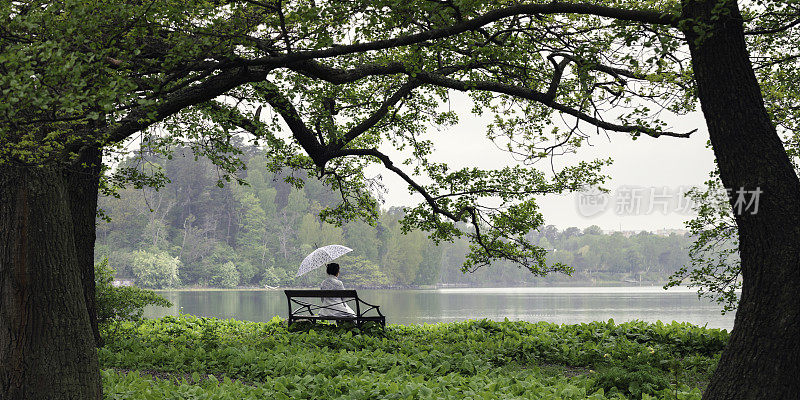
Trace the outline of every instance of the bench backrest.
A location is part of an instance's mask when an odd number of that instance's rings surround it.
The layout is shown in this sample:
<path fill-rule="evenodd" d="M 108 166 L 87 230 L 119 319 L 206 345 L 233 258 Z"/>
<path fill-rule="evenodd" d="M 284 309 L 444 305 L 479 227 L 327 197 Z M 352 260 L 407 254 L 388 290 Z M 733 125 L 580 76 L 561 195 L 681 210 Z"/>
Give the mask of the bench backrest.
<path fill-rule="evenodd" d="M 284 290 L 285 294 L 288 298 L 300 297 L 315 298 L 331 297 L 344 298 L 358 298 L 356 290 Z"/>
<path fill-rule="evenodd" d="M 352 320 L 356 320 L 360 323 L 367 320 L 379 321 L 385 326 L 385 319 L 378 306 L 367 303 L 358 297 L 356 290 L 283 290 L 287 298 L 290 324 L 293 320 L 304 319 L 335 319 L 340 320 L 345 319 Z M 314 311 L 326 309 L 331 310 L 337 304 L 331 305 L 321 305 L 303 300 L 297 298 L 326 298 L 341 299 L 335 301 L 339 304 L 349 302 L 353 302 L 355 315 L 346 317 L 342 316 L 315 316 Z M 377 316 L 371 316 L 365 315 L 371 311 L 378 314 Z M 296 308 L 293 306 L 300 306 Z"/>

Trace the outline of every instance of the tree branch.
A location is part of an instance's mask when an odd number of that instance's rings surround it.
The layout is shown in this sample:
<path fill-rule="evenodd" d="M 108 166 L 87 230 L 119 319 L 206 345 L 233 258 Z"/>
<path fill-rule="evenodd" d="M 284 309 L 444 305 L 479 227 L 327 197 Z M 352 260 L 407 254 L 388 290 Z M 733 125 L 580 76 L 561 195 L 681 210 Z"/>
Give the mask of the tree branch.
<path fill-rule="evenodd" d="M 261 68 L 255 69 L 241 69 L 221 72 L 199 84 L 187 87 L 169 95 L 165 99 L 154 106 L 141 106 L 132 110 L 110 130 L 106 143 L 117 143 L 125 139 L 129 136 L 167 118 L 185 108 L 208 101 L 240 85 L 265 79 L 268 71 Z"/>
<path fill-rule="evenodd" d="M 314 60 L 309 60 L 290 64 L 289 69 L 306 76 L 324 80 L 330 83 L 338 85 L 342 84 L 351 83 L 370 76 L 387 75 L 404 73 L 408 70 L 402 62 L 392 62 L 385 64 L 364 64 L 354 68 L 345 70 L 328 66 Z"/>
<path fill-rule="evenodd" d="M 466 210 L 462 210 L 457 214 L 452 213 L 439 207 L 434 197 L 423 187 L 401 169 L 394 165 L 393 161 L 386 155 L 376 149 L 343 149 L 331 154 L 331 158 L 351 156 L 371 156 L 379 159 L 387 169 L 393 172 L 401 178 L 413 188 L 417 192 L 423 196 L 425 200 L 435 213 L 442 215 L 455 222 L 462 222 L 463 215 Z"/>
<path fill-rule="evenodd" d="M 785 25 L 773 28 L 767 29 L 760 29 L 748 31 L 743 32 L 746 35 L 765 35 L 779 33 L 787 30 L 800 24 L 800 18 L 799 18 Z"/>
<path fill-rule="evenodd" d="M 328 159 L 325 155 L 326 151 L 322 144 L 318 142 L 314 133 L 310 128 L 306 126 L 300 114 L 290 101 L 280 93 L 279 88 L 270 82 L 266 81 L 255 90 L 260 94 L 263 95 L 268 104 L 282 117 L 292 133 L 295 139 L 311 158 L 319 168 L 323 168 Z"/>
<path fill-rule="evenodd" d="M 385 100 L 377 110 L 370 116 L 353 127 L 346 133 L 343 141 L 336 144 L 338 148 L 342 148 L 356 138 L 378 123 L 389 111 L 390 107 L 394 106 L 404 98 L 410 94 L 413 90 L 422 85 L 422 83 L 414 79 L 410 79 L 407 83 L 401 86 L 392 96 Z"/>
<path fill-rule="evenodd" d="M 697 130 L 684 133 L 668 132 L 661 132 L 648 127 L 622 125 L 610 123 L 564 105 L 555 101 L 556 91 L 565 65 L 564 61 L 557 63 L 551 58 L 555 70 L 547 92 L 542 93 L 528 88 L 496 82 L 482 81 L 472 81 L 466 82 L 444 76 L 440 73 L 420 71 L 413 71 L 401 63 L 393 63 L 381 65 L 369 64 L 347 70 L 330 67 L 314 60 L 301 63 L 290 68 L 297 72 L 310 77 L 324 80 L 334 84 L 342 84 L 352 82 L 374 74 L 379 75 L 401 73 L 412 74 L 416 80 L 425 83 L 461 91 L 480 90 L 506 94 L 513 96 L 538 102 L 559 111 L 606 130 L 631 133 L 640 132 L 652 137 L 668 136 L 672 137 L 687 138 Z M 619 75 L 637 79 L 645 79 L 641 75 L 622 69 L 599 65 L 595 65 L 594 69 L 616 76 L 619 80 Z M 441 68 L 439 72 L 450 73 L 467 68 L 467 66 Z M 554 55 L 562 56 L 567 60 L 578 63 L 579 61 L 572 56 L 560 53 Z M 356 136 L 348 137 L 348 142 Z"/>
<path fill-rule="evenodd" d="M 334 45 L 328 48 L 319 50 L 299 51 L 289 54 L 268 56 L 249 60 L 242 60 L 232 63 L 226 63 L 230 68 L 242 65 L 259 66 L 265 66 L 273 68 L 282 67 L 293 63 L 315 59 L 328 58 L 349 54 L 383 50 L 426 42 L 453 36 L 470 31 L 475 31 L 484 26 L 511 16 L 528 15 L 575 14 L 584 15 L 591 15 L 638 23 L 677 27 L 681 16 L 650 10 L 631 10 L 586 3 L 551 2 L 546 4 L 519 4 L 488 12 L 480 16 L 449 26 L 394 38 L 346 45 Z M 202 67 L 207 68 L 208 64 Z"/>
<path fill-rule="evenodd" d="M 460 91 L 479 90 L 505 94 L 519 98 L 535 101 L 559 111 L 606 130 L 631 133 L 638 132 L 654 137 L 667 136 L 683 138 L 688 138 L 696 129 L 686 133 L 662 132 L 650 128 L 639 126 L 631 126 L 615 124 L 602 120 L 557 102 L 549 97 L 548 93 L 544 93 L 523 87 L 496 82 L 482 81 L 462 81 L 423 71 L 416 73 L 415 77 L 423 82 Z"/>
<path fill-rule="evenodd" d="M 476 230 L 470 236 L 474 237 L 475 241 L 486 253 L 490 257 L 504 257 L 515 261 L 527 266 L 531 261 L 526 257 L 508 253 L 500 246 L 492 245 L 497 243 L 498 238 L 489 237 L 490 242 L 487 242 L 486 236 L 482 233 L 481 226 L 482 219 L 476 207 L 472 206 L 467 206 L 462 208 L 455 214 L 440 207 L 432 195 L 403 171 L 394 165 L 389 157 L 376 149 L 345 149 L 332 154 L 332 158 L 350 156 L 370 156 L 378 158 L 386 168 L 393 172 L 400 177 L 414 189 L 417 193 L 421 194 L 434 213 L 444 216 L 454 222 L 467 222 Z M 508 238 L 519 244 L 523 244 L 518 239 Z M 464 219 L 468 217 L 468 221 Z M 492 228 L 491 224 L 488 225 Z"/>

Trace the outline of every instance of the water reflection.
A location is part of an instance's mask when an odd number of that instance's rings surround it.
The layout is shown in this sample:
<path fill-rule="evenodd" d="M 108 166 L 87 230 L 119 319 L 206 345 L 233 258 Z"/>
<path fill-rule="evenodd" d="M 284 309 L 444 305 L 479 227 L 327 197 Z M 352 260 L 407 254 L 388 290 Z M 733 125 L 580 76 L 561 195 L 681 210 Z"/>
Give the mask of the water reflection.
<path fill-rule="evenodd" d="M 545 321 L 559 323 L 577 323 L 613 319 L 618 322 L 637 319 L 653 322 L 659 320 L 664 322 L 683 321 L 715 328 L 732 329 L 734 314 L 721 316 L 717 305 L 705 300 L 698 299 L 696 293 L 687 289 L 665 291 L 659 287 L 560 287 L 556 288 L 500 288 L 417 290 L 359 290 L 359 295 L 368 302 L 380 305 L 389 323 L 408 324 L 447 322 L 474 319 Z M 202 316 L 258 321 L 266 321 L 277 315 L 287 318 L 286 298 L 281 290 L 243 290 L 239 291 L 166 291 L 161 293 L 175 305 L 171 309 L 153 308 L 146 309 L 146 317 L 174 316 L 179 312 Z"/>

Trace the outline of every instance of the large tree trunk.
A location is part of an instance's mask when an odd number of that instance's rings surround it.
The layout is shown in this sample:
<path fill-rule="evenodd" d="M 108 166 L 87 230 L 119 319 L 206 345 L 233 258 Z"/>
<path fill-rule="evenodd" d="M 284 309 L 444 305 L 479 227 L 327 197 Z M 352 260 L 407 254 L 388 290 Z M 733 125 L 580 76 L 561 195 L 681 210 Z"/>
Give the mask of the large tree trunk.
<path fill-rule="evenodd" d="M 82 151 L 78 160 L 67 172 L 67 186 L 77 258 L 78 267 L 81 273 L 81 280 L 83 284 L 83 292 L 95 341 L 98 346 L 103 346 L 103 341 L 98 328 L 95 299 L 94 252 L 96 237 L 96 219 L 99 183 L 102 163 L 102 150 L 98 147 L 87 147 Z"/>
<path fill-rule="evenodd" d="M 684 17 L 699 18 L 715 26 L 712 35 L 699 39 L 690 27 L 687 32 L 698 92 L 723 184 L 733 191 L 732 207 L 740 189 L 748 191 L 760 190 L 757 214 L 752 214 L 753 208 L 736 215 L 739 237 L 743 289 L 729 345 L 723 353 L 716 371 L 704 395 L 704 399 L 800 399 L 800 265 L 800 183 L 764 106 L 762 95 L 750 62 L 744 39 L 741 16 L 735 1 L 730 1 L 716 20 L 711 20 L 712 8 L 720 1 L 684 2 Z"/>
<path fill-rule="evenodd" d="M 51 167 L 25 167 L 6 164 L 0 170 L 0 399 L 101 399 L 101 390 L 98 360 L 86 303 L 74 237 L 73 222 L 70 211 L 66 174 L 62 170 Z"/>

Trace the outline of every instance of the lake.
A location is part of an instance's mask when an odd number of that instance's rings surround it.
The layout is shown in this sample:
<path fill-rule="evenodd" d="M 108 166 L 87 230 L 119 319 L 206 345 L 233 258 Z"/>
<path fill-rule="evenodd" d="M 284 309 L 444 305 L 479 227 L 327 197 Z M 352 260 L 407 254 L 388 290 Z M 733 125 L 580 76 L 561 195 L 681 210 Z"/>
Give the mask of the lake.
<path fill-rule="evenodd" d="M 674 320 L 714 328 L 732 329 L 734 314 L 721 315 L 719 306 L 707 300 L 698 299 L 695 291 L 687 288 L 675 288 L 665 291 L 660 287 L 537 287 L 533 288 L 460 288 L 429 290 L 359 290 L 359 296 L 368 302 L 379 305 L 389 324 L 415 324 L 447 322 L 484 318 L 501 321 L 506 317 L 510 320 L 543 321 L 568 324 L 613 319 L 617 322 L 635 320 L 670 322 Z M 287 303 L 283 290 L 204 290 L 186 291 L 177 290 L 159 292 L 175 305 L 170 309 L 148 307 L 144 316 L 151 318 L 177 314 L 179 312 L 201 316 L 256 321 L 267 321 L 276 315 L 287 318 Z"/>

